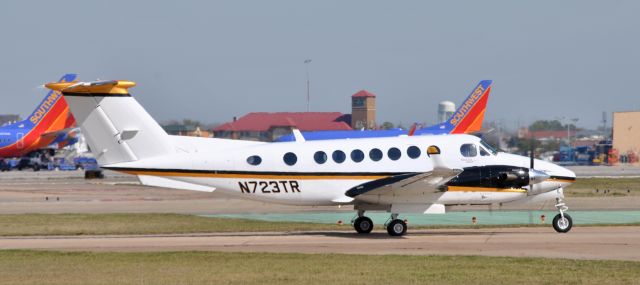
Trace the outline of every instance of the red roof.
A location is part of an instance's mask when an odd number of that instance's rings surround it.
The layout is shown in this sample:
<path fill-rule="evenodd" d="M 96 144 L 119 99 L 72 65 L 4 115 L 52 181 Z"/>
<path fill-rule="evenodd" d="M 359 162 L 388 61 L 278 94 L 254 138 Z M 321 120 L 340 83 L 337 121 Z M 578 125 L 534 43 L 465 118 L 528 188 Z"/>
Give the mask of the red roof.
<path fill-rule="evenodd" d="M 339 130 L 352 130 L 349 124 L 350 119 L 349 116 L 338 112 L 279 112 L 275 113 L 259 112 L 254 112 L 246 115 L 233 122 L 229 122 L 221 125 L 214 129 L 214 131 L 253 131 L 264 132 L 274 127 L 295 127 L 302 131 Z"/>
<path fill-rule="evenodd" d="M 365 90 L 361 90 L 351 96 L 354 97 L 376 97 L 376 95 L 368 91 Z"/>

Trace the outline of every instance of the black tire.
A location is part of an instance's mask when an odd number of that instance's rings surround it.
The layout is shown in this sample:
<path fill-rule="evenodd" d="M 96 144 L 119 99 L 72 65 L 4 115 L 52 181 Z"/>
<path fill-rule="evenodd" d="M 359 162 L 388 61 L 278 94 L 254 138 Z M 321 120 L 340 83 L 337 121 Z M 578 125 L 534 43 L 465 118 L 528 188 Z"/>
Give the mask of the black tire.
<path fill-rule="evenodd" d="M 561 215 L 559 214 L 556 215 L 553 220 L 553 228 L 559 233 L 566 233 L 570 231 L 572 227 L 572 220 L 571 216 L 565 213 L 564 212 L 564 216 L 565 220 L 563 222 Z"/>
<path fill-rule="evenodd" d="M 399 219 L 395 219 L 390 222 L 387 226 L 387 231 L 390 236 L 401 236 L 405 234 L 406 234 L 407 229 L 407 225 L 404 221 Z"/>
<path fill-rule="evenodd" d="M 374 225 L 371 219 L 367 217 L 363 216 L 362 217 L 358 217 L 354 222 L 354 227 L 356 231 L 360 234 L 367 234 L 371 232 L 374 226 Z"/>

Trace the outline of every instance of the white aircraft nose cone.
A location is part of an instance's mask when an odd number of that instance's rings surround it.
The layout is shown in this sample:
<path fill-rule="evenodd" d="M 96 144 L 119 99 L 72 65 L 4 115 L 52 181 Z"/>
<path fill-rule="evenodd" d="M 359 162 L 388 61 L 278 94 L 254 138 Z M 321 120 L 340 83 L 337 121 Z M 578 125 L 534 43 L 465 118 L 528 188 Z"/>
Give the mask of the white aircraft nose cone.
<path fill-rule="evenodd" d="M 567 171 L 567 176 L 571 178 L 574 178 L 575 180 L 576 176 L 575 172 L 574 172 L 570 170 L 565 168 L 566 173 Z"/>

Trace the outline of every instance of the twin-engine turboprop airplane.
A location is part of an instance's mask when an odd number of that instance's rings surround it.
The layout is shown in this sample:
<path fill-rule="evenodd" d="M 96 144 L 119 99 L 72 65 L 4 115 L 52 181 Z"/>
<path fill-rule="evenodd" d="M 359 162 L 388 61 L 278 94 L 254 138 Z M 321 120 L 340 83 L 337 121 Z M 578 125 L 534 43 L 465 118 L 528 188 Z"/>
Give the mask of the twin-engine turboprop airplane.
<path fill-rule="evenodd" d="M 387 232 L 393 236 L 405 235 L 408 225 L 397 216 L 401 213 L 441 214 L 448 205 L 532 202 L 556 199 L 559 213 L 553 220 L 553 226 L 559 232 L 568 232 L 572 226 L 572 221 L 563 202 L 563 188 L 575 182 L 575 174 L 569 170 L 551 163 L 496 151 L 477 137 L 469 135 L 414 136 L 270 143 L 210 138 L 169 136 L 129 93 L 128 89 L 136 85 L 130 81 L 103 81 L 82 83 L 48 83 L 46 87 L 62 92 L 101 167 L 140 176 L 142 184 L 210 192 L 214 190 L 242 198 L 295 205 L 354 205 L 357 215 L 353 222 L 356 231 L 363 234 L 371 232 L 374 223 L 365 215 L 365 211 L 386 211 L 391 213 L 391 218 L 386 224 Z"/>

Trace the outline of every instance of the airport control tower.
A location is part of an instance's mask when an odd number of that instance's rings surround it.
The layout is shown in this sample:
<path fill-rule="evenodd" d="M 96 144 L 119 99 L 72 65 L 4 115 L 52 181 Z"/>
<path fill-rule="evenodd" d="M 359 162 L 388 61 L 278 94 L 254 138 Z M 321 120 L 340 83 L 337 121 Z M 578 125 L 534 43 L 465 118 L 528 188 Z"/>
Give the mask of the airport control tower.
<path fill-rule="evenodd" d="M 352 128 L 357 130 L 364 129 L 376 129 L 376 98 L 375 94 L 365 90 L 361 90 L 356 93 L 352 95 L 352 120 L 351 124 Z"/>
<path fill-rule="evenodd" d="M 439 103 L 438 108 L 438 123 L 442 123 L 447 121 L 454 113 L 456 109 L 455 107 L 455 103 L 454 103 L 450 101 L 443 101 Z"/>

